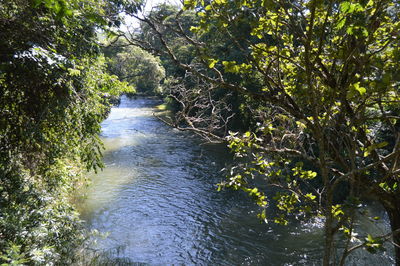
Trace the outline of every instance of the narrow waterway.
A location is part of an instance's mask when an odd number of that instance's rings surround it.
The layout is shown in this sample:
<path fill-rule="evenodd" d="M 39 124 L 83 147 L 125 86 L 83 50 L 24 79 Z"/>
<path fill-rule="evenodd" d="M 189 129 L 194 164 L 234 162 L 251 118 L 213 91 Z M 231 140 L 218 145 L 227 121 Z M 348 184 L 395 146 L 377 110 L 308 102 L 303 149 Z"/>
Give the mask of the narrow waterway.
<path fill-rule="evenodd" d="M 82 218 L 86 221 L 88 227 L 109 234 L 105 239 L 99 238 L 97 250 L 118 250 L 113 256 L 151 265 L 314 265 L 320 265 L 322 254 L 322 228 L 317 224 L 292 224 L 286 227 L 272 224 L 262 224 L 256 217 L 257 208 L 247 197 L 239 193 L 230 191 L 216 192 L 216 184 L 224 178 L 219 171 L 229 162 L 229 157 L 223 146 L 202 145 L 197 138 L 166 126 L 152 115 L 153 109 L 159 102 L 153 99 L 141 98 L 133 100 L 123 97 L 119 106 L 112 109 L 108 119 L 102 123 L 102 137 L 106 148 L 104 156 L 105 169 L 92 177 L 92 183 L 88 189 L 86 199 L 81 207 Z M 349 265 L 390 265 L 391 261 L 388 255 L 371 256 L 361 251 L 359 256 L 351 258 Z"/>

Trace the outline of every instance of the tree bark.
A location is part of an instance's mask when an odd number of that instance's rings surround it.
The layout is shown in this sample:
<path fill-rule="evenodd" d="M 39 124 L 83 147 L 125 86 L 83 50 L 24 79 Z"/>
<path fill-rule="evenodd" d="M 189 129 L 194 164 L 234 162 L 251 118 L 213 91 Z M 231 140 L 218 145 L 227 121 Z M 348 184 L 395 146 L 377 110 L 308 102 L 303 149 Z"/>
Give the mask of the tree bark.
<path fill-rule="evenodd" d="M 332 200 L 333 202 L 332 191 L 328 189 L 326 201 L 325 219 L 325 242 L 324 249 L 323 266 L 330 266 L 332 262 L 332 259 L 335 254 L 333 254 L 333 240 L 334 242 L 333 221 L 334 221 L 332 213 Z"/>
<path fill-rule="evenodd" d="M 327 216 L 327 221 L 325 225 L 325 242 L 324 249 L 323 266 L 330 266 L 332 261 L 332 258 L 334 255 L 332 251 L 333 242 L 332 223 L 331 224 L 332 219 L 329 219 L 329 222 Z"/>
<path fill-rule="evenodd" d="M 390 222 L 392 232 L 395 232 L 393 236 L 393 241 L 395 245 L 394 247 L 395 253 L 395 258 L 396 266 L 400 266 L 400 235 L 396 230 L 400 230 L 400 199 L 396 199 L 393 206 L 387 207 L 389 206 L 385 206 L 386 211 L 388 214 Z"/>

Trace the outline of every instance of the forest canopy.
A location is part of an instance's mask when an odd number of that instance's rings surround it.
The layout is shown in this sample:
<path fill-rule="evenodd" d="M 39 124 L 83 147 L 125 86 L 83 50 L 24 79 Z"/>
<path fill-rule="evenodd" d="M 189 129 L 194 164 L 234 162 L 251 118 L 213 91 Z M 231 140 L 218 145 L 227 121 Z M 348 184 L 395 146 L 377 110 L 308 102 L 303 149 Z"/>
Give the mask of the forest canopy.
<path fill-rule="evenodd" d="M 324 248 L 323 265 L 344 264 L 351 252 L 363 248 L 370 252 L 382 252 L 387 241 L 394 244 L 396 265 L 400 265 L 400 121 L 400 1 L 378 0 L 348 1 L 336 0 L 219 0 L 207 1 L 185 0 L 182 7 L 161 4 L 146 12 L 136 1 L 52 0 L 0 0 L 0 206 L 0 263 L 28 264 L 69 263 L 75 259 L 69 255 L 85 238 L 77 213 L 68 196 L 84 180 L 85 170 L 95 170 L 102 167 L 101 157 L 100 124 L 106 117 L 111 107 L 110 99 L 124 93 L 147 92 L 163 94 L 174 113 L 173 119 L 164 122 L 183 130 L 191 131 L 212 142 L 226 142 L 236 161 L 225 170 L 226 179 L 218 185 L 218 190 L 228 188 L 246 193 L 260 206 L 260 220 L 284 225 L 292 221 L 322 218 L 324 225 Z M 391 227 L 387 234 L 377 235 L 358 231 L 357 223 L 363 216 L 375 222 L 378 217 L 370 217 L 365 208 L 371 200 L 380 204 L 387 214 Z M 139 20 L 140 29 L 133 31 L 118 30 L 125 15 Z M 110 37 L 106 46 L 99 42 L 99 35 Z"/>

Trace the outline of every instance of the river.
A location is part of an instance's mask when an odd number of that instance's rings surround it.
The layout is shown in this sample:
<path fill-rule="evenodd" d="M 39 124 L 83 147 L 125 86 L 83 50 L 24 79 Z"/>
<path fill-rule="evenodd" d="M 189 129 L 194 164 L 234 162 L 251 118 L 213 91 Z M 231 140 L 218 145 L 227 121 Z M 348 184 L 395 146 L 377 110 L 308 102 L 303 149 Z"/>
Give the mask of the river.
<path fill-rule="evenodd" d="M 134 263 L 154 265 L 320 265 L 322 256 L 322 229 L 320 223 L 293 223 L 288 226 L 261 223 L 256 216 L 258 210 L 248 197 L 238 192 L 228 191 L 216 192 L 216 184 L 224 178 L 220 171 L 229 161 L 229 156 L 223 146 L 203 145 L 198 138 L 190 134 L 178 131 L 165 125 L 152 115 L 154 106 L 160 103 L 158 100 L 147 98 L 130 99 L 122 97 L 120 106 L 112 108 L 109 118 L 102 123 L 102 136 L 105 146 L 104 159 L 105 169 L 92 177 L 92 183 L 87 190 L 87 197 L 80 207 L 82 217 L 86 222 L 88 228 L 108 233 L 107 237 L 98 239 L 97 249 L 106 251 L 115 250 L 112 256 L 126 259 Z M 392 265 L 392 260 L 386 253 L 373 256 L 361 250 L 357 255 L 350 258 L 348 265 Z"/>

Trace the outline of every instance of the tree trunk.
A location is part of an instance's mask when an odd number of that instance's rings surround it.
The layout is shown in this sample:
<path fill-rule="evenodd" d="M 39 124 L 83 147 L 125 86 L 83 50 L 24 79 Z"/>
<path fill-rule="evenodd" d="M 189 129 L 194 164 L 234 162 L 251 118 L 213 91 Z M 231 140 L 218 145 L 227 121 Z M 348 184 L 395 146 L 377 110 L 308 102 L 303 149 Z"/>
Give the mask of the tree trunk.
<path fill-rule="evenodd" d="M 332 260 L 335 255 L 333 251 L 334 232 L 333 229 L 334 218 L 332 212 L 333 192 L 329 189 L 328 189 L 326 198 L 325 217 L 325 242 L 324 249 L 323 266 L 329 266 L 331 265 L 333 260 Z"/>
<path fill-rule="evenodd" d="M 390 222 L 391 227 L 391 231 L 394 232 L 400 229 L 400 200 L 396 200 L 395 204 L 394 206 L 386 207 L 385 208 L 388 214 Z M 395 258 L 396 266 L 400 266 L 400 233 L 396 232 L 393 236 L 393 241 L 395 244 L 394 248 L 395 250 Z"/>
<path fill-rule="evenodd" d="M 325 242 L 324 249 L 323 266 L 330 266 L 332 261 L 332 256 L 334 256 L 332 248 L 333 244 L 333 239 L 331 218 L 329 222 L 328 220 L 325 225 Z"/>

